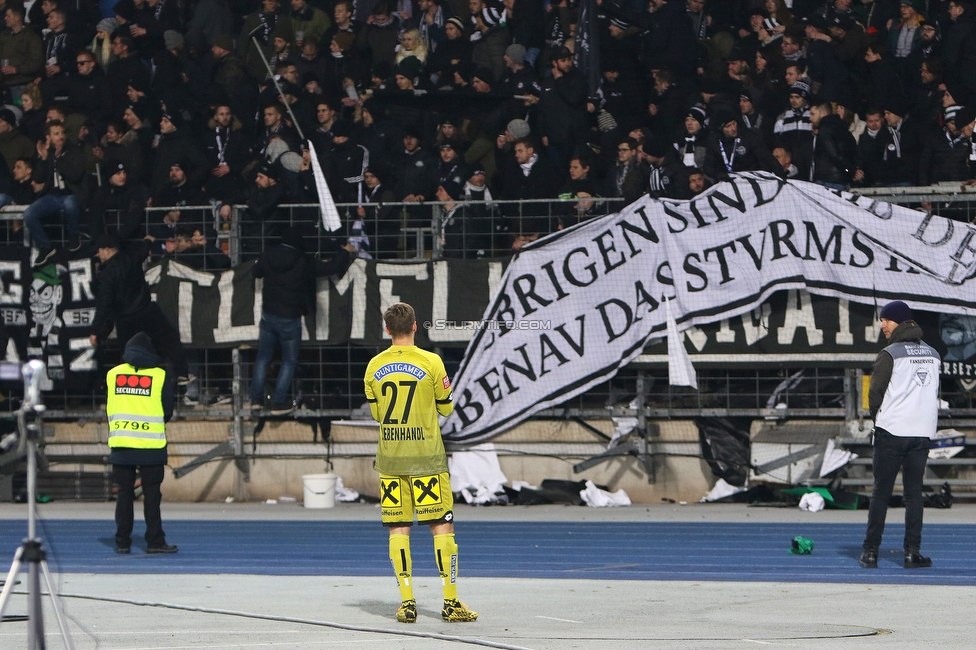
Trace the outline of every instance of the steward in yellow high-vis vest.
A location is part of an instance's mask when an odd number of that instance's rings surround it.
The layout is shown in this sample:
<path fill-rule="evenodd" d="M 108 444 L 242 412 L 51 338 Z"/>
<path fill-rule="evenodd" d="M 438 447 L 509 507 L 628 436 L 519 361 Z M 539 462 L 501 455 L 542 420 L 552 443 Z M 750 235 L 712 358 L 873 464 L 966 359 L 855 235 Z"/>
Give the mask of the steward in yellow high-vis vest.
<path fill-rule="evenodd" d="M 130 553 L 137 468 L 144 496 L 147 553 L 176 553 L 178 547 L 166 543 L 160 516 L 161 487 L 168 458 L 165 424 L 173 414 L 174 394 L 171 380 L 161 365 L 161 359 L 154 351 L 150 337 L 145 332 L 138 332 L 127 342 L 123 355 L 123 363 L 111 369 L 106 376 L 109 461 L 113 466 L 113 477 L 118 486 L 118 493 L 115 517 L 117 526 L 116 539 L 116 553 Z"/>

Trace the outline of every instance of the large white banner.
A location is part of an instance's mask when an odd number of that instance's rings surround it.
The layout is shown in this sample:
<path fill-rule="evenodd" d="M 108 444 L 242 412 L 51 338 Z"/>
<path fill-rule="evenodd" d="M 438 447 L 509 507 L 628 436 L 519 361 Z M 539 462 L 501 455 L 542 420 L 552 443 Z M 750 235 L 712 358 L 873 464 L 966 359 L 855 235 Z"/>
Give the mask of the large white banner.
<path fill-rule="evenodd" d="M 497 293 L 469 345 L 454 384 L 455 410 L 443 427 L 446 439 L 469 442 L 486 440 L 543 409 L 554 406 L 606 380 L 638 355 L 650 338 L 664 335 L 666 328 L 665 297 L 681 329 L 749 312 L 776 290 L 795 289 L 878 305 L 898 298 L 919 309 L 975 315 L 976 227 L 894 205 L 802 182 L 786 181 L 765 173 L 746 173 L 713 187 L 690 201 L 643 199 L 616 213 L 558 232 L 522 249 L 506 270 Z"/>

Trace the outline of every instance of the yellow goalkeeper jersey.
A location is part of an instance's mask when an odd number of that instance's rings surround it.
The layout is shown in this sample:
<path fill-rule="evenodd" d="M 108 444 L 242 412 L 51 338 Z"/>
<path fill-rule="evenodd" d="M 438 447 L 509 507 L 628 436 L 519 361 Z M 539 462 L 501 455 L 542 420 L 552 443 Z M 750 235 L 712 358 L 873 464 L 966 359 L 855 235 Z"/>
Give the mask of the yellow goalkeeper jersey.
<path fill-rule="evenodd" d="M 381 426 L 375 468 L 382 474 L 401 476 L 425 475 L 449 471 L 439 426 L 438 415 L 449 415 L 453 410 L 451 387 L 443 362 L 439 356 L 413 346 L 393 346 L 372 358 L 367 367 L 364 379 L 366 397 L 373 417 Z"/>

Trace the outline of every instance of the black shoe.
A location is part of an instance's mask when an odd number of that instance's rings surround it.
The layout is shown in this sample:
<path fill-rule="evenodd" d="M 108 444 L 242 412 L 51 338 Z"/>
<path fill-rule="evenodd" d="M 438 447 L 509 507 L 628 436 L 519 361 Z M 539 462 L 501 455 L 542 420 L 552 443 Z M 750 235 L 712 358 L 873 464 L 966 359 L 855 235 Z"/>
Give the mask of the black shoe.
<path fill-rule="evenodd" d="M 161 546 L 147 547 L 147 554 L 173 554 L 178 552 L 178 546 L 169 544 L 165 544 Z"/>
<path fill-rule="evenodd" d="M 33 266 L 38 267 L 42 266 L 50 261 L 54 257 L 56 250 L 50 245 L 39 250 L 38 254 Z"/>
<path fill-rule="evenodd" d="M 91 241 L 91 239 L 86 233 L 79 233 L 75 234 L 70 234 L 68 240 L 67 245 L 68 251 L 75 252 L 81 249 L 84 244 Z"/>
<path fill-rule="evenodd" d="M 128 546 L 124 546 L 116 545 L 115 550 L 116 554 L 130 554 L 131 550 L 132 549 Z"/>
<path fill-rule="evenodd" d="M 286 415 L 293 412 L 295 409 L 295 404 L 288 402 L 281 403 L 272 403 L 270 406 L 270 411 L 272 415 Z"/>
<path fill-rule="evenodd" d="M 861 567 L 864 568 L 874 569 L 878 568 L 878 551 L 875 549 L 867 549 L 862 552 L 859 562 Z"/>
<path fill-rule="evenodd" d="M 917 552 L 906 552 L 904 558 L 904 568 L 927 568 L 932 566 L 932 559 L 924 556 Z"/>

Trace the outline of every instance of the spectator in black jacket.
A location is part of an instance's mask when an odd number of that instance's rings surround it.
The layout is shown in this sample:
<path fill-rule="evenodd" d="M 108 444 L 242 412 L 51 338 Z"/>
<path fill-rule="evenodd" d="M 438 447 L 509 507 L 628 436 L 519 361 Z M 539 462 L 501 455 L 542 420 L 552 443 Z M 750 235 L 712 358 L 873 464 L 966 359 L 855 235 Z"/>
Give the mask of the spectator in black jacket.
<path fill-rule="evenodd" d="M 753 131 L 741 128 L 735 115 L 731 113 L 721 113 L 712 118 L 716 129 L 710 134 L 706 151 L 705 172 L 710 178 L 724 180 L 733 172 L 762 170 L 785 176 L 782 167 L 772 155 L 759 136 Z"/>
<path fill-rule="evenodd" d="M 535 142 L 530 138 L 524 138 L 517 141 L 514 148 L 517 164 L 507 168 L 501 199 L 506 200 L 552 198 L 558 195 L 558 190 L 561 185 L 560 176 L 557 171 L 548 160 L 537 153 Z M 554 215 L 550 215 L 549 206 L 539 203 L 526 203 L 519 206 L 507 206 L 508 219 L 513 224 L 508 227 L 515 236 L 513 248 L 518 249 L 525 244 L 554 231 L 556 227 Z"/>
<path fill-rule="evenodd" d="M 71 111 L 85 115 L 94 121 L 100 133 L 112 115 L 112 103 L 108 101 L 109 93 L 109 84 L 103 72 L 96 64 L 94 55 L 86 50 L 82 50 L 76 54 L 74 59 L 75 73 L 68 76 L 67 86 L 68 106 Z"/>
<path fill-rule="evenodd" d="M 948 78 L 952 81 L 961 82 L 972 94 L 976 89 L 976 5 L 970 0 L 953 0 L 949 3 L 949 14 L 953 22 L 947 31 L 943 53 L 944 60 L 949 70 Z"/>
<path fill-rule="evenodd" d="M 155 348 L 168 356 L 171 369 L 177 378 L 178 383 L 185 383 L 190 380 L 183 347 L 178 333 L 151 297 L 151 292 L 144 275 L 142 264 L 148 254 L 148 242 L 131 243 L 123 250 L 117 235 L 104 233 L 95 243 L 100 264 L 95 285 L 96 312 L 92 324 L 91 345 L 96 346 L 107 338 L 115 325 L 119 340 L 127 341 L 138 332 L 142 331 L 149 335 Z"/>
<path fill-rule="evenodd" d="M 363 194 L 363 205 L 357 208 L 357 216 L 363 223 L 364 230 L 373 244 L 377 257 L 382 258 L 396 257 L 401 228 L 399 211 L 396 207 L 377 205 L 396 201 L 393 191 L 382 182 L 383 176 L 383 168 L 376 166 L 369 166 L 364 173 Z"/>
<path fill-rule="evenodd" d="M 107 231 L 117 233 L 120 240 L 124 241 L 146 235 L 145 209 L 149 196 L 148 188 L 129 179 L 126 167 L 123 162 L 108 162 L 105 171 L 108 182 L 97 188 L 93 195 L 89 210 L 91 234 L 97 238 L 106 231 L 106 223 L 111 224 Z"/>
<path fill-rule="evenodd" d="M 921 132 L 908 114 L 906 102 L 898 98 L 888 100 L 884 110 L 884 120 L 886 125 L 881 134 L 885 147 L 882 157 L 883 161 L 881 182 L 886 185 L 901 186 L 908 186 L 916 184 L 918 180 L 918 166 L 921 149 Z"/>
<path fill-rule="evenodd" d="M 264 403 L 264 386 L 269 365 L 276 346 L 281 348 L 282 360 L 270 406 L 273 416 L 291 412 L 296 407 L 288 398 L 297 362 L 302 329 L 301 322 L 302 316 L 313 311 L 316 289 L 316 278 L 332 275 L 343 275 L 350 264 L 355 247 L 345 244 L 335 258 L 325 262 L 309 257 L 304 251 L 303 234 L 295 227 L 285 231 L 278 246 L 272 247 L 263 252 L 254 267 L 254 278 L 264 278 L 262 290 L 262 313 L 257 356 L 254 367 L 248 409 L 260 410 Z"/>
<path fill-rule="evenodd" d="M 858 142 L 858 167 L 853 180 L 862 186 L 874 186 L 880 184 L 883 173 L 884 158 L 886 142 L 882 134 L 884 127 L 883 111 L 879 108 L 870 108 L 866 111 L 865 130 L 861 135 Z"/>
<path fill-rule="evenodd" d="M 189 130 L 183 128 L 184 123 L 181 115 L 177 113 L 165 113 L 160 120 L 160 136 L 155 155 L 155 160 L 151 182 L 151 188 L 154 192 L 159 190 L 170 178 L 171 167 L 176 163 L 180 164 L 191 187 L 199 189 L 210 175 L 211 166 L 197 142 Z"/>
<path fill-rule="evenodd" d="M 223 104 L 215 107 L 212 117 L 208 124 L 208 129 L 203 139 L 204 151 L 211 171 L 204 185 L 205 193 L 223 203 L 239 201 L 244 192 L 244 182 L 240 175 L 251 158 L 248 140 L 243 131 L 241 121 L 232 114 L 230 106 Z"/>
<path fill-rule="evenodd" d="M 114 59 L 107 69 L 106 76 L 110 89 L 110 95 L 109 99 L 115 115 L 121 113 L 129 103 L 127 92 L 130 80 L 137 77 L 141 78 L 148 75 L 148 71 L 134 52 L 134 45 L 132 39 L 126 35 L 113 35 L 111 43 L 111 51 Z"/>
<path fill-rule="evenodd" d="M 826 187 L 834 189 L 848 189 L 853 178 L 856 167 L 857 145 L 846 124 L 838 115 L 834 114 L 832 106 L 828 101 L 811 106 L 811 123 L 815 131 L 812 146 L 810 180 Z"/>
<path fill-rule="evenodd" d="M 67 246 L 70 251 L 77 251 L 81 246 L 79 222 L 86 198 L 84 159 L 81 150 L 67 142 L 63 123 L 53 120 L 45 126 L 46 140 L 37 143 L 38 158 L 34 172 L 35 178 L 44 183 L 42 193 L 24 212 L 23 219 L 34 243 L 39 249 L 36 266 L 41 266 L 52 258 L 55 251 L 42 226 L 42 220 L 64 214 L 68 236 Z"/>
<path fill-rule="evenodd" d="M 947 181 L 963 181 L 972 178 L 973 172 L 968 165 L 972 147 L 970 141 L 956 128 L 956 116 L 961 107 L 951 106 L 945 110 L 944 117 L 945 126 L 941 129 L 930 133 L 924 140 L 919 161 L 919 185 L 927 185 Z"/>
<path fill-rule="evenodd" d="M 565 166 L 570 158 L 576 151 L 577 145 L 582 144 L 587 126 L 586 102 L 588 93 L 585 77 L 573 66 L 573 54 L 566 48 L 561 46 L 555 51 L 551 65 L 552 77 L 542 82 L 542 94 L 537 101 L 531 92 L 529 104 L 539 103 L 539 115 L 543 138 L 543 144 L 555 150 L 557 159 Z"/>

